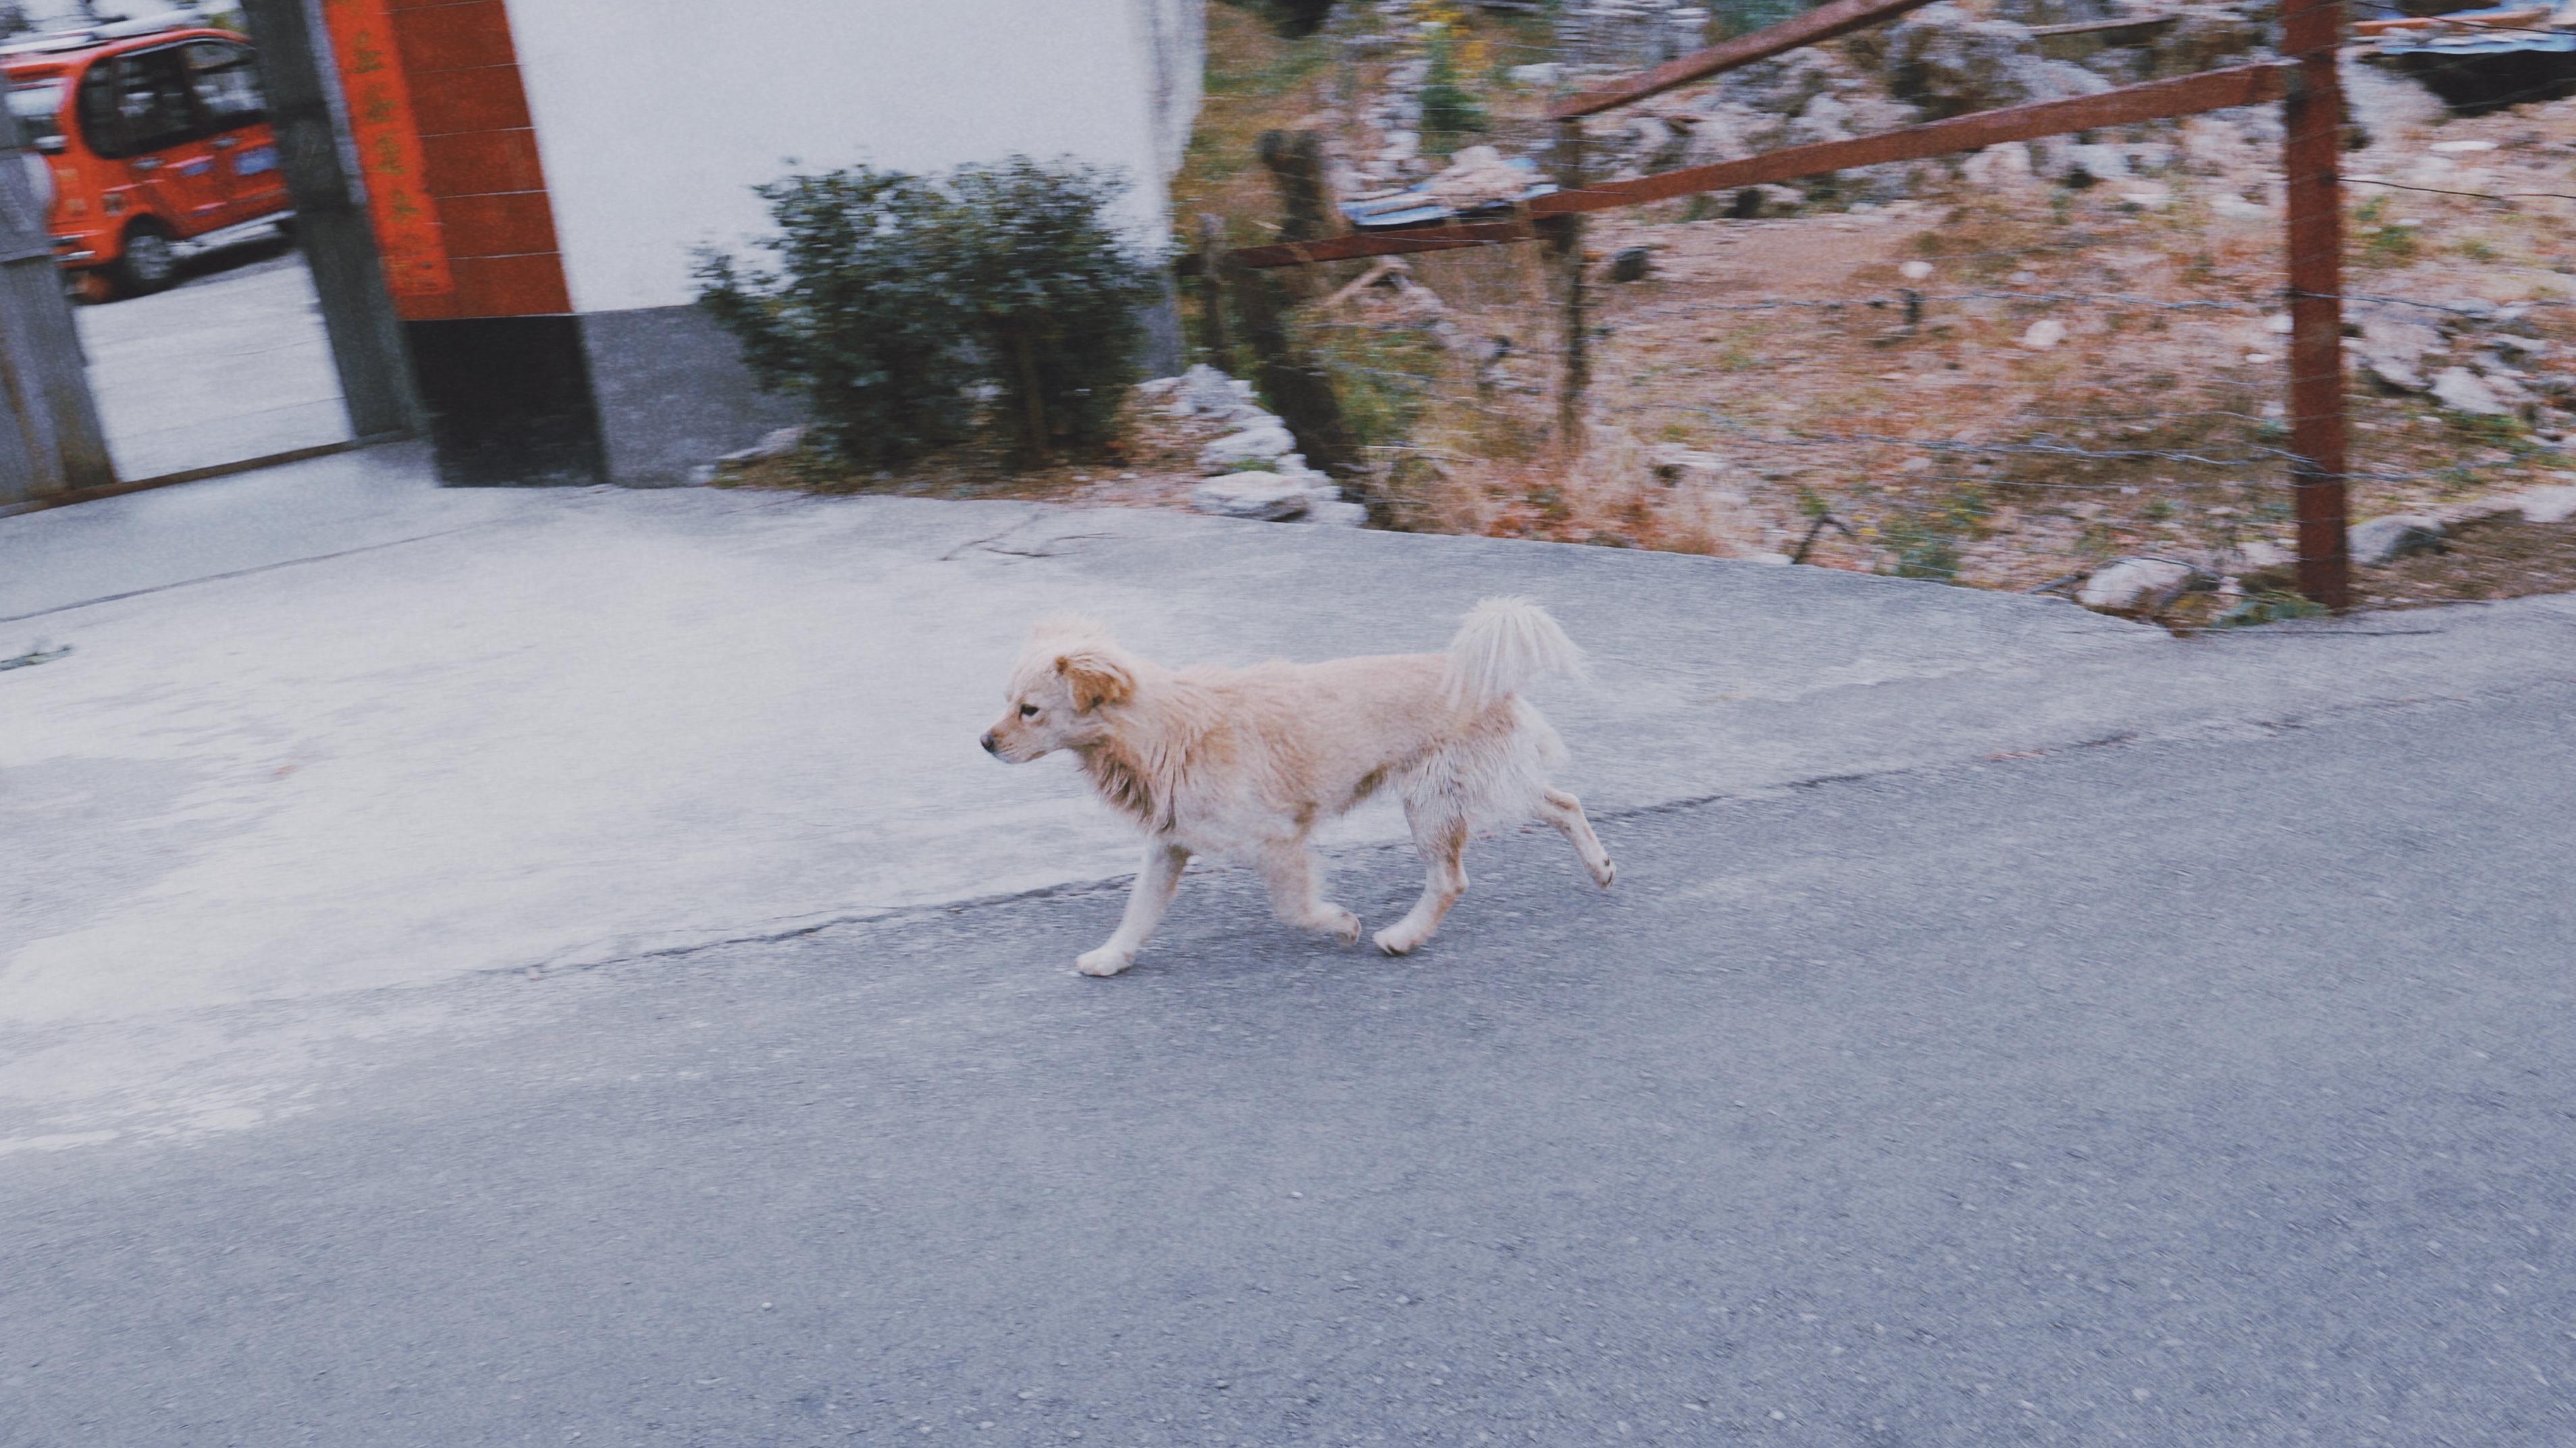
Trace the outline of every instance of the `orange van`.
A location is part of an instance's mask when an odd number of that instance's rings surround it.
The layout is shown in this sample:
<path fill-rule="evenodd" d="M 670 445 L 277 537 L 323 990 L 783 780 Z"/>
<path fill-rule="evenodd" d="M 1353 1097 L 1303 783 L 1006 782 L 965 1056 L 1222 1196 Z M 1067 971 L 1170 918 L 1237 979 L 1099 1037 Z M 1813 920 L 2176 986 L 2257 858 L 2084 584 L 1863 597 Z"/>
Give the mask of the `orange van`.
<path fill-rule="evenodd" d="M 25 37 L 0 48 L 8 102 L 26 141 L 43 160 L 55 256 L 89 300 L 145 294 L 170 285 L 184 256 L 273 228 L 292 211 L 247 38 L 180 18 L 129 21 Z"/>

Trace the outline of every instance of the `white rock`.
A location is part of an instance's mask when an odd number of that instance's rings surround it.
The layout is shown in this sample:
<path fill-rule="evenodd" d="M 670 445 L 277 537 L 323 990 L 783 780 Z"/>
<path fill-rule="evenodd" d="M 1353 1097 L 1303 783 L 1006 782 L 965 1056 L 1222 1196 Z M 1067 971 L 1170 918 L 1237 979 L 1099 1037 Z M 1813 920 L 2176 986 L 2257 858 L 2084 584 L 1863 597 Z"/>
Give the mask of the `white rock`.
<path fill-rule="evenodd" d="M 2512 500 L 2525 520 L 2534 523 L 2559 523 L 2576 516 L 2576 485 L 2553 485 L 2530 488 L 2514 496 Z"/>
<path fill-rule="evenodd" d="M 2096 143 L 2069 146 L 2070 158 L 2075 168 L 2097 181 L 2128 180 L 2132 174 L 2126 155 L 2118 146 Z"/>
<path fill-rule="evenodd" d="M 1233 408 L 1240 401 L 1239 384 L 1224 373 L 1206 364 L 1198 364 L 1191 367 L 1176 383 L 1171 411 L 1174 416 L 1190 416 L 1202 412 L 1221 412 Z"/>
<path fill-rule="evenodd" d="M 1179 387 L 1183 380 L 1179 375 L 1146 380 L 1135 384 L 1132 390 L 1138 396 L 1148 399 L 1159 398 Z"/>
<path fill-rule="evenodd" d="M 776 429 L 768 433 L 755 445 L 723 455 L 720 462 L 730 464 L 741 464 L 778 459 L 793 455 L 802 445 L 808 430 L 803 424 Z"/>
<path fill-rule="evenodd" d="M 2419 370 L 2425 355 L 2443 348 L 2440 330 L 2426 322 L 2409 318 L 2372 314 L 2361 318 L 2361 336 L 2355 349 L 2367 370 L 2390 384 L 2410 391 L 2423 391 L 2428 387 Z"/>
<path fill-rule="evenodd" d="M 2162 610 L 2189 588 L 2197 574 L 2190 566 L 2165 560 L 2125 558 L 2091 574 L 2076 595 L 2079 604 L 2098 611 L 2128 615 L 2150 615 Z"/>
<path fill-rule="evenodd" d="M 2452 367 L 2443 370 L 2433 381 L 2431 388 L 2433 396 L 2444 405 L 2458 411 L 2483 415 L 2506 415 L 2510 410 L 2487 382 L 2466 367 Z"/>
<path fill-rule="evenodd" d="M 1463 148 L 1453 156 L 1451 165 L 1433 177 L 1428 184 L 1431 194 L 1451 207 L 1466 209 L 1492 202 L 1514 200 L 1532 185 L 1533 175 L 1509 165 L 1493 146 L 1480 145 Z"/>
<path fill-rule="evenodd" d="M 1368 510 L 1364 504 L 1335 500 L 1309 503 L 1303 521 L 1324 526 L 1358 528 L 1367 524 Z"/>
<path fill-rule="evenodd" d="M 2367 565 L 2382 565 L 2411 554 L 2442 551 L 2444 528 L 2438 519 L 2423 514 L 2400 514 L 2371 519 L 2350 528 L 2347 537 L 2348 550 L 2353 561 Z"/>
<path fill-rule="evenodd" d="M 2029 350 L 2038 351 L 2051 349 L 2060 344 L 2068 334 L 2064 323 L 2052 318 L 2045 318 L 2033 323 L 2020 338 L 2018 345 Z"/>
<path fill-rule="evenodd" d="M 2534 400 L 2534 394 L 2516 379 L 2530 375 L 2491 365 L 2481 369 L 2481 379 L 2491 393 L 2510 410 L 2517 405 Z"/>
<path fill-rule="evenodd" d="M 1193 489 L 1188 498 L 1196 511 L 1229 517 L 1280 521 L 1304 515 L 1315 503 L 1315 490 L 1304 477 L 1291 478 L 1267 471 L 1248 471 L 1212 478 Z"/>
<path fill-rule="evenodd" d="M 1934 269 L 1930 263 L 1919 260 L 1908 260 L 1899 267 L 1900 272 L 1906 279 L 1919 281 L 1931 276 Z"/>
<path fill-rule="evenodd" d="M 2012 142 L 1988 147 L 1969 157 L 1962 167 L 1962 176 L 1971 186 L 1981 189 L 2003 188 L 2034 179 L 2035 171 L 2028 144 Z"/>
<path fill-rule="evenodd" d="M 1508 74 L 1513 83 L 1524 86 L 1542 88 L 1554 87 L 1562 73 L 1562 67 L 1556 62 L 1542 62 L 1511 67 Z"/>
<path fill-rule="evenodd" d="M 1728 468 L 1727 460 L 1716 454 L 1691 449 L 1673 444 L 1655 446 L 1648 454 L 1649 467 L 1659 481 L 1669 485 L 1685 482 L 1708 483 L 1716 481 Z"/>
<path fill-rule="evenodd" d="M 2233 551 L 2236 571 L 2241 574 L 2261 574 L 2291 567 L 2295 564 L 2295 553 L 2266 540 L 2248 540 Z"/>
<path fill-rule="evenodd" d="M 1250 462 L 1267 462 L 1281 458 L 1295 451 L 1297 444 L 1285 428 L 1273 418 L 1217 439 L 1203 446 L 1197 458 L 1203 467 L 1222 469 Z"/>

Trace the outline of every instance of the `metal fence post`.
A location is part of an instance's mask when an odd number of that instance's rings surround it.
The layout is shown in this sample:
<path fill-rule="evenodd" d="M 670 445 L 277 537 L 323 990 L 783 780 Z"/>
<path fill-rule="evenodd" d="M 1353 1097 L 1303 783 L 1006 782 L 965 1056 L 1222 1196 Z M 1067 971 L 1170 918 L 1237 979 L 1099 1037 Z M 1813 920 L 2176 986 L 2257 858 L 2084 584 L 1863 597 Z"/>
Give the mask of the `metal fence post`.
<path fill-rule="evenodd" d="M 1563 353 L 1557 412 L 1557 441 L 1569 458 L 1580 456 L 1585 446 L 1585 395 L 1589 382 L 1588 327 L 1584 289 L 1585 229 L 1581 215 L 1570 213 L 1553 219 L 1558 229 L 1549 239 L 1563 271 Z M 1578 192 L 1589 182 L 1589 166 L 1583 122 L 1577 117 L 1558 122 L 1557 163 L 1559 186 Z"/>
<path fill-rule="evenodd" d="M 2297 523 L 2297 585 L 2303 595 L 2338 612 L 2350 606 L 2351 598 L 2347 528 L 2347 445 L 2340 306 L 2342 234 L 2338 165 L 2342 104 L 2338 69 L 2342 0 L 2285 0 L 2281 51 L 2299 67 L 2284 103 L 2288 286 L 2291 319 L 2289 417 Z"/>

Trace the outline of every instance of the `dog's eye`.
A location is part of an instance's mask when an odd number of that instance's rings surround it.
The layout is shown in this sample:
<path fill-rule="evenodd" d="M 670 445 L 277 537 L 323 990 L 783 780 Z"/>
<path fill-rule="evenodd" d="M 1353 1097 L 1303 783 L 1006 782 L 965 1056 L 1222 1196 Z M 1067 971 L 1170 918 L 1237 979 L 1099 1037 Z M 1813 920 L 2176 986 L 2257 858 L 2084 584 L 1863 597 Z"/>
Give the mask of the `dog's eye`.
<path fill-rule="evenodd" d="M 1039 707 L 1033 704 L 1023 704 L 1018 711 L 1021 718 L 1033 718 L 1039 713 Z"/>

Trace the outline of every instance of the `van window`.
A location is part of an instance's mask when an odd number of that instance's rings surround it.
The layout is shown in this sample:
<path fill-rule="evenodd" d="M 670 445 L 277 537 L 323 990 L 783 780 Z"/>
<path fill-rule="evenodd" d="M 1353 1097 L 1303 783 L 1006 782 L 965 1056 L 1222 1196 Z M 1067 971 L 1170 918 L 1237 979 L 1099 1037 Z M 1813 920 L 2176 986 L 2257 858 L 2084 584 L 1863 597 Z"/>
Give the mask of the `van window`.
<path fill-rule="evenodd" d="M 77 97 L 77 117 L 82 138 L 92 151 L 110 158 L 127 154 L 122 145 L 123 127 L 116 105 L 115 67 L 112 61 L 103 61 L 90 67 L 81 80 Z"/>
<path fill-rule="evenodd" d="M 91 66 L 81 85 L 77 104 L 81 128 L 89 147 L 105 158 L 121 158 L 156 150 L 188 140 L 197 133 L 179 51 L 175 47 L 120 56 Z"/>
<path fill-rule="evenodd" d="M 8 88 L 7 107 L 18 120 L 22 141 L 31 148 L 44 137 L 59 134 L 59 115 L 64 89 L 61 80 L 44 80 Z"/>
<path fill-rule="evenodd" d="M 182 46 L 190 82 L 210 132 L 219 132 L 255 124 L 267 118 L 251 52 L 242 47 L 217 41 L 198 41 Z"/>

